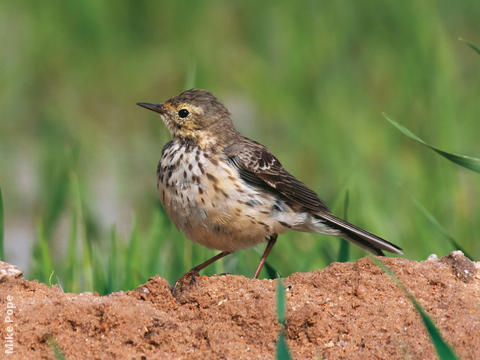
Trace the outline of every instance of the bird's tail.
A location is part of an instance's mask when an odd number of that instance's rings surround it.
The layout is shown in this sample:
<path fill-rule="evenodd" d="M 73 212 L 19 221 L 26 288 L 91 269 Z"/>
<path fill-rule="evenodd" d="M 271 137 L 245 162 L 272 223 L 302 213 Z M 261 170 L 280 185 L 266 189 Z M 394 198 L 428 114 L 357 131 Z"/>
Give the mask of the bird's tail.
<path fill-rule="evenodd" d="M 333 214 L 325 212 L 313 215 L 322 223 L 323 226 L 339 231 L 340 235 L 347 240 L 368 251 L 374 254 L 384 256 L 382 250 L 398 254 L 402 254 L 402 249 L 394 244 L 391 243 L 344 220 L 333 215 Z"/>

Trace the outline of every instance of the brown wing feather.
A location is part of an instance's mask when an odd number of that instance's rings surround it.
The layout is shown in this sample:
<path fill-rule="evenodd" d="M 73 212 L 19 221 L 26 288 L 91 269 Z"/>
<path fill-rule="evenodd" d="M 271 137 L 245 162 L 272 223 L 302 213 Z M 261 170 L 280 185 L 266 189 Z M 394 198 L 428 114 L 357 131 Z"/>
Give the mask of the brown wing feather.
<path fill-rule="evenodd" d="M 318 198 L 317 194 L 285 170 L 277 159 L 262 145 L 247 138 L 243 138 L 238 142 L 225 148 L 224 152 L 229 159 L 237 168 L 241 177 L 248 183 L 276 193 L 283 197 L 291 207 L 299 206 L 304 210 L 312 212 L 319 219 L 328 225 L 339 230 L 344 238 L 365 249 L 377 255 L 383 255 L 382 249 L 395 253 L 402 254 L 401 248 L 375 235 L 357 227 L 331 214 L 325 204 Z"/>
<path fill-rule="evenodd" d="M 262 187 L 279 194 L 291 202 L 313 212 L 324 211 L 329 211 L 326 205 L 319 199 L 318 195 L 297 179 L 292 175 L 286 171 L 276 157 L 271 154 L 264 146 L 254 141 L 244 137 L 241 141 L 236 143 L 225 148 L 224 152 L 230 160 L 239 170 L 240 176 L 247 182 L 255 186 Z"/>

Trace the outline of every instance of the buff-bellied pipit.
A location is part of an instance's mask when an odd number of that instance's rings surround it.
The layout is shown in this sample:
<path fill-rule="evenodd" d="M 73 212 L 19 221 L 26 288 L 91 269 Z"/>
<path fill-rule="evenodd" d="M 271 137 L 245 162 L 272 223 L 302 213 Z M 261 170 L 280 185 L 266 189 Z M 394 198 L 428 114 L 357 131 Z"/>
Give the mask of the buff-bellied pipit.
<path fill-rule="evenodd" d="M 237 250 L 247 248 L 262 242 L 268 243 L 253 277 L 257 278 L 279 234 L 292 230 L 341 236 L 355 244 L 377 255 L 383 255 L 382 250 L 402 254 L 401 249 L 394 244 L 334 216 L 314 192 L 284 169 L 276 157 L 272 155 L 266 147 L 241 135 L 234 127 L 229 112 L 219 100 L 206 90 L 190 89 L 161 104 L 137 103 L 141 106 L 159 113 L 163 121 L 173 137 L 163 148 L 157 171 L 159 196 L 166 212 L 178 229 L 183 231 L 189 239 L 212 249 L 223 250 L 217 255 L 193 268 L 178 280 L 173 287 L 174 292 L 187 277 L 198 275 L 199 271 L 215 261 Z"/>

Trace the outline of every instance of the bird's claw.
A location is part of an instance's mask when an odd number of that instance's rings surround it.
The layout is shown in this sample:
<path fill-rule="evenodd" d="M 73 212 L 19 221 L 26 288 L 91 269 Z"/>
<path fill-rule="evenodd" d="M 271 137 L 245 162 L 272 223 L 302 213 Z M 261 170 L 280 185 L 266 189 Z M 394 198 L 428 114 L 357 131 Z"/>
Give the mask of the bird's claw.
<path fill-rule="evenodd" d="M 196 279 L 199 275 L 199 271 L 192 269 L 186 273 L 181 277 L 177 280 L 170 290 L 171 290 L 172 295 L 175 297 L 177 293 L 178 290 L 181 289 L 185 281 L 189 278 L 190 278 L 190 284 L 196 284 Z"/>

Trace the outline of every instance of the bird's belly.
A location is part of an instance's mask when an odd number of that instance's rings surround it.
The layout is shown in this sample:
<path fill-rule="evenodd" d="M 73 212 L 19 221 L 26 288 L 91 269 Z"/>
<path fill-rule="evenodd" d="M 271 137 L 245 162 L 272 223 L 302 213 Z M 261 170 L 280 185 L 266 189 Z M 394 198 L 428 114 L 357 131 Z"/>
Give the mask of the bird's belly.
<path fill-rule="evenodd" d="M 205 155 L 201 150 L 193 150 L 180 158 L 176 155 L 171 156 L 167 154 L 161 159 L 158 187 L 161 201 L 168 215 L 178 229 L 182 230 L 190 240 L 201 244 L 209 248 L 230 251 L 246 248 L 267 240 L 270 235 L 286 232 L 289 226 L 278 215 L 280 208 L 287 211 L 275 196 L 269 193 L 263 192 L 244 183 L 238 176 L 235 169 L 211 155 Z"/>

